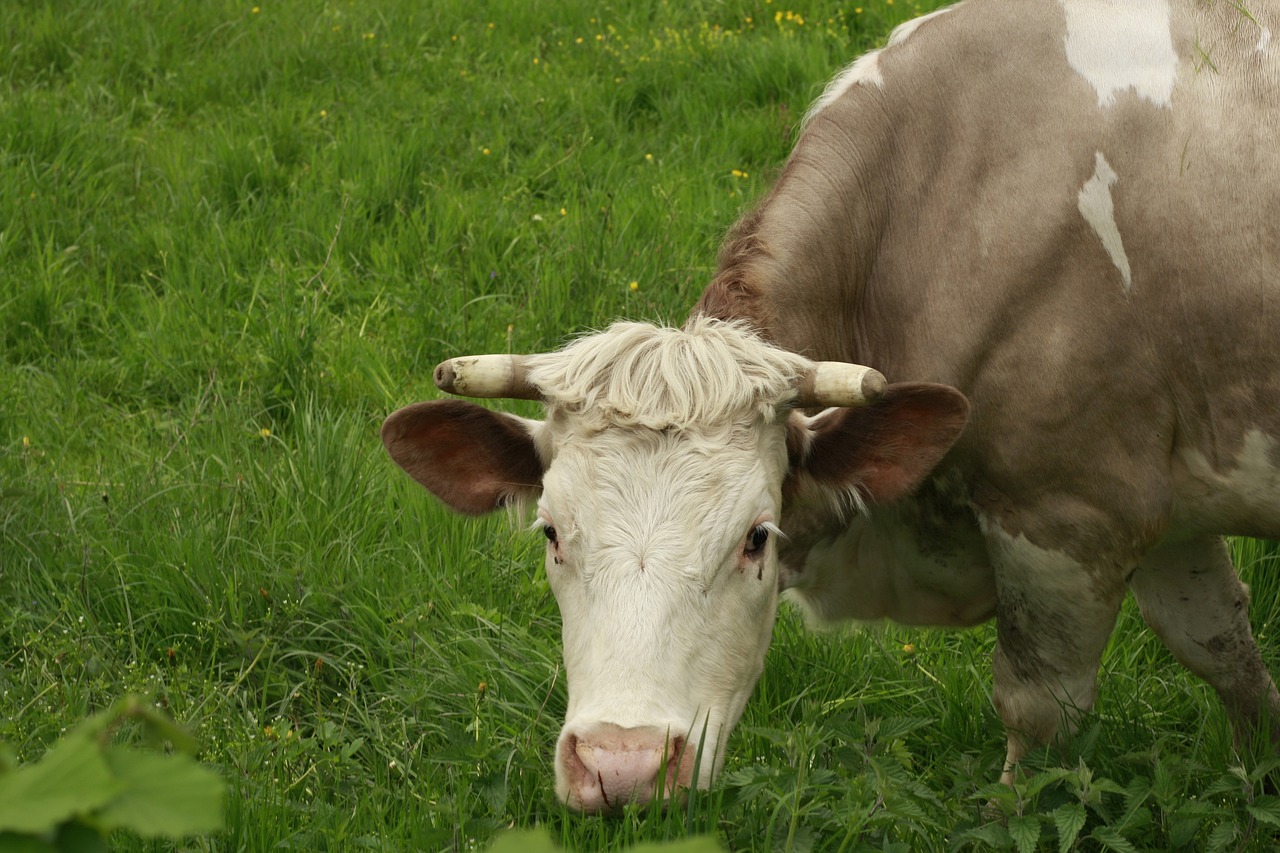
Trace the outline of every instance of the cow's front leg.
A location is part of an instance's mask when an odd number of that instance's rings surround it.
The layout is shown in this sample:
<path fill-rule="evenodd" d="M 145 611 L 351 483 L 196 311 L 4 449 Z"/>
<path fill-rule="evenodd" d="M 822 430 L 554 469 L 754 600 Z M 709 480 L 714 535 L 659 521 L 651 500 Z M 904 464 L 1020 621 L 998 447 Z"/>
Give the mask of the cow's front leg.
<path fill-rule="evenodd" d="M 1112 630 L 1124 594 L 1123 569 L 1112 565 L 1082 564 L 1063 552 L 1039 547 L 1020 535 L 1012 536 L 998 529 L 987 534 L 997 583 L 997 644 L 994 655 L 994 704 L 1006 727 L 1008 750 L 1001 780 L 1007 784 L 1014 782 L 1016 765 L 1024 755 L 1037 746 L 1074 733 L 1079 717 L 1092 709 L 1096 696 L 1096 678 L 1102 652 Z"/>

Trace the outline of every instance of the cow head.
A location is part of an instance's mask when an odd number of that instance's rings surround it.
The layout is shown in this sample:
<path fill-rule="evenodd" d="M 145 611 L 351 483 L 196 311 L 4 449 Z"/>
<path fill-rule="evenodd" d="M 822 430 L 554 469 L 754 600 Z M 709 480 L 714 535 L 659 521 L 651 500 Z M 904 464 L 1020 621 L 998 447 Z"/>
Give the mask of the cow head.
<path fill-rule="evenodd" d="M 941 459 L 964 426 L 968 404 L 958 392 L 939 385 L 889 385 L 869 367 L 814 362 L 765 344 L 738 325 L 696 318 L 683 331 L 624 322 L 548 355 L 454 359 L 437 369 L 437 384 L 461 394 L 542 398 L 548 411 L 545 421 L 528 420 L 453 399 L 411 405 L 388 417 L 381 434 L 390 454 L 412 477 L 457 511 L 478 514 L 521 501 L 536 504 L 537 526 L 546 540 L 545 570 L 561 611 L 569 708 L 556 750 L 556 793 L 573 808 L 603 812 L 694 785 L 706 786 L 723 761 L 724 746 L 761 672 L 782 583 L 776 543 L 787 531 L 784 495 L 827 495 L 836 504 L 891 500 L 909 492 Z M 842 406 L 808 418 L 795 407 L 831 404 Z"/>

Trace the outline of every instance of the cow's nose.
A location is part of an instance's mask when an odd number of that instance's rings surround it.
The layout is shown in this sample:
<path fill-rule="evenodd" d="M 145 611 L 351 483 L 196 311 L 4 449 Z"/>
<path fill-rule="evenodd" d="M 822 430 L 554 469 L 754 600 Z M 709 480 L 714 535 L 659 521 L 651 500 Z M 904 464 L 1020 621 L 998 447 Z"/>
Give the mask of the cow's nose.
<path fill-rule="evenodd" d="M 557 757 L 560 794 L 569 806 L 588 812 L 612 812 L 631 802 L 646 803 L 657 795 L 667 797 L 678 787 L 688 787 L 692 778 L 694 759 L 693 751 L 686 749 L 686 737 L 668 734 L 668 729 L 651 726 L 624 728 L 604 722 L 576 731 L 567 731 L 561 736 Z M 664 791 L 658 794 L 660 780 Z"/>

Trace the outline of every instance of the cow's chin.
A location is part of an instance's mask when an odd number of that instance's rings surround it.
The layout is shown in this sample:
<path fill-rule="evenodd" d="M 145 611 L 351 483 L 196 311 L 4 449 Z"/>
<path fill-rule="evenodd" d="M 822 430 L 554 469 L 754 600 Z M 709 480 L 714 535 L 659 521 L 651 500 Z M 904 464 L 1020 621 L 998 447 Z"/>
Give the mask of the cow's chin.
<path fill-rule="evenodd" d="M 679 798 L 682 790 L 708 786 L 720 763 L 719 732 L 696 733 L 660 726 L 623 727 L 610 723 L 595 723 L 586 725 L 565 726 L 556 745 L 556 794 L 569 808 L 586 813 L 616 814 L 627 804 L 645 804 L 658 799 L 665 801 Z"/>

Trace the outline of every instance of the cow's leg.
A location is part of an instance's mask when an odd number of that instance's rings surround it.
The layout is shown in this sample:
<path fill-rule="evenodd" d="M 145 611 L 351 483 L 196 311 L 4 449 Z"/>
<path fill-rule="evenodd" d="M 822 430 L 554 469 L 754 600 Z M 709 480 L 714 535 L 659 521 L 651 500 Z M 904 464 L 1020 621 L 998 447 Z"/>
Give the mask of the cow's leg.
<path fill-rule="evenodd" d="M 1237 745 L 1265 731 L 1273 743 L 1280 743 L 1280 695 L 1262 660 L 1248 622 L 1248 590 L 1235 573 L 1225 541 L 1220 536 L 1163 544 L 1144 558 L 1130 582 L 1144 619 L 1181 663 L 1210 684 L 1219 694 L 1233 725 Z"/>
<path fill-rule="evenodd" d="M 997 530 L 989 533 L 988 540 L 997 580 L 997 643 L 994 655 L 994 704 L 1006 727 L 1008 750 L 1001 781 L 1012 785 L 1018 760 L 1035 747 L 1073 733 L 1080 716 L 1092 709 L 1096 696 L 1096 677 L 1100 661 L 1124 595 L 1123 569 L 1112 564 L 1085 566 L 1063 552 L 1042 549 L 1021 536 L 1013 537 Z"/>

